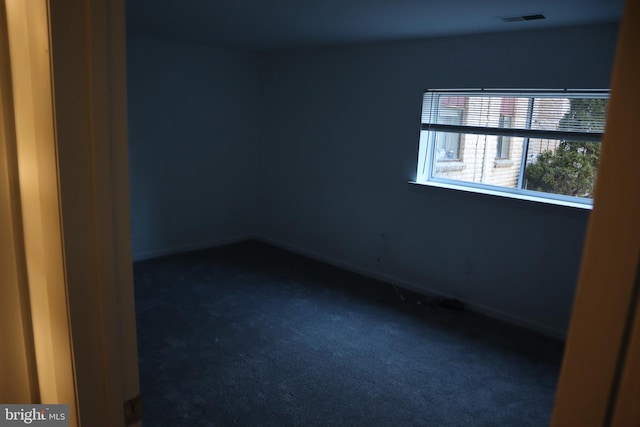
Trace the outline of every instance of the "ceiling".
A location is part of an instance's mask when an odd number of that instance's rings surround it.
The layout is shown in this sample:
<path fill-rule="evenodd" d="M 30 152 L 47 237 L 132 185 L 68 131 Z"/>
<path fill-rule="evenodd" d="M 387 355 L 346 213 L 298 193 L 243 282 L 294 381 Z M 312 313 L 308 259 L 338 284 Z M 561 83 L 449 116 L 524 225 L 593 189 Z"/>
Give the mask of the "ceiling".
<path fill-rule="evenodd" d="M 619 22 L 625 0 L 227 0 L 127 0 L 127 30 L 129 34 L 143 34 L 183 41 L 254 50 L 372 41 L 410 39 L 457 35 Z M 500 18 L 544 13 L 546 19 L 505 23 Z"/>

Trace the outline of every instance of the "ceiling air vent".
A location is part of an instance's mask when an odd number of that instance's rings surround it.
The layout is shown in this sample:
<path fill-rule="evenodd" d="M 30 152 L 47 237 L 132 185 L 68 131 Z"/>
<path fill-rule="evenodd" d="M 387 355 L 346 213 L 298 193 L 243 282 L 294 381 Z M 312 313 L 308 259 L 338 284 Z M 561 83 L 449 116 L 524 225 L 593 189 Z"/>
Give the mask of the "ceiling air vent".
<path fill-rule="evenodd" d="M 536 20 L 546 19 L 546 17 L 542 14 L 531 14 L 527 15 L 513 16 L 501 17 L 499 18 L 501 21 L 506 23 L 511 22 L 527 21 Z"/>

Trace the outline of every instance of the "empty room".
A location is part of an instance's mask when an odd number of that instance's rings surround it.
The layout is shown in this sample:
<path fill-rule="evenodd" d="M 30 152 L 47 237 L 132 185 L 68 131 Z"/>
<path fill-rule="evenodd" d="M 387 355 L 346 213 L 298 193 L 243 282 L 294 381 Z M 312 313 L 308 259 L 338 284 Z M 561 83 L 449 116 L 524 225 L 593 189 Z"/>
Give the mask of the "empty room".
<path fill-rule="evenodd" d="M 457 2 L 308 2 L 290 3 L 154 2 L 137 0 L 127 2 L 127 77 L 132 239 L 142 394 L 145 402 L 145 419 L 153 425 L 209 425 L 312 425 L 543 426 L 550 421 L 588 222 L 597 161 L 588 182 L 534 188 L 535 165 L 564 161 L 553 157 L 565 136 L 493 133 L 480 142 L 479 131 L 447 130 L 446 125 L 478 124 L 473 115 L 496 118 L 488 127 L 562 131 L 564 120 L 585 100 L 606 107 L 622 6 L 621 2 Z M 511 170 L 514 184 L 497 181 Z M 446 113 L 461 111 L 454 123 Z"/>
<path fill-rule="evenodd" d="M 640 150 L 637 141 L 640 2 L 618 0 L 492 1 L 241 1 L 236 3 L 201 0 L 0 0 L 0 424 L 51 415 L 71 426 L 496 426 L 613 427 L 639 425 L 640 293 Z"/>

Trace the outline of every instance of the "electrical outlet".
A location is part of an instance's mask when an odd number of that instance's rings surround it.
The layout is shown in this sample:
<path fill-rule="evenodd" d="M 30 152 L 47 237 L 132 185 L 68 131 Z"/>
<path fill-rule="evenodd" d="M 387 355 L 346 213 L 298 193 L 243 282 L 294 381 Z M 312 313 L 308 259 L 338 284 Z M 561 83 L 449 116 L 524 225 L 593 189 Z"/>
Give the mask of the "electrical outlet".
<path fill-rule="evenodd" d="M 380 239 L 381 249 L 383 252 L 387 249 L 388 245 L 388 237 L 384 232 L 380 234 Z"/>
<path fill-rule="evenodd" d="M 465 264 L 465 273 L 469 276 L 473 277 L 475 274 L 475 267 L 474 263 L 470 260 L 467 260 Z"/>

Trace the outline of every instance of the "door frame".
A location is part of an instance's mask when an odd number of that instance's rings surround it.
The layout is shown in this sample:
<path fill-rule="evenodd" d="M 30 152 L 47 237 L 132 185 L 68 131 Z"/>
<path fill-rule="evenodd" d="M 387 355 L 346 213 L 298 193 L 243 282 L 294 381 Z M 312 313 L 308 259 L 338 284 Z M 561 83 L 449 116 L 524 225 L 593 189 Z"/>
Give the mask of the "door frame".
<path fill-rule="evenodd" d="M 3 33 L 8 35 L 8 48 L 0 64 L 4 84 L 9 76 L 12 93 L 2 92 L 3 143 L 6 165 L 0 178 L 10 201 L 12 245 L 8 248 L 17 270 L 2 286 L 20 304 L 10 328 L 17 329 L 15 354 L 35 361 L 29 366 L 18 366 L 19 356 L 11 359 L 21 370 L 22 383 L 9 391 L 17 402 L 28 397 L 31 403 L 70 404 L 71 425 L 111 426 L 125 425 L 125 401 L 139 396 L 139 387 L 130 235 L 126 105 L 125 5 L 123 0 L 1 0 Z"/>
<path fill-rule="evenodd" d="M 611 84 L 611 93 L 591 216 L 584 248 L 579 281 L 574 301 L 572 316 L 552 421 L 552 427 L 600 427 L 640 425 L 640 369 L 636 368 L 640 352 L 640 334 L 638 298 L 640 294 L 640 145 L 638 141 L 638 118 L 640 114 L 640 59 L 637 54 L 640 50 L 640 0 L 627 0 L 620 28 Z"/>

